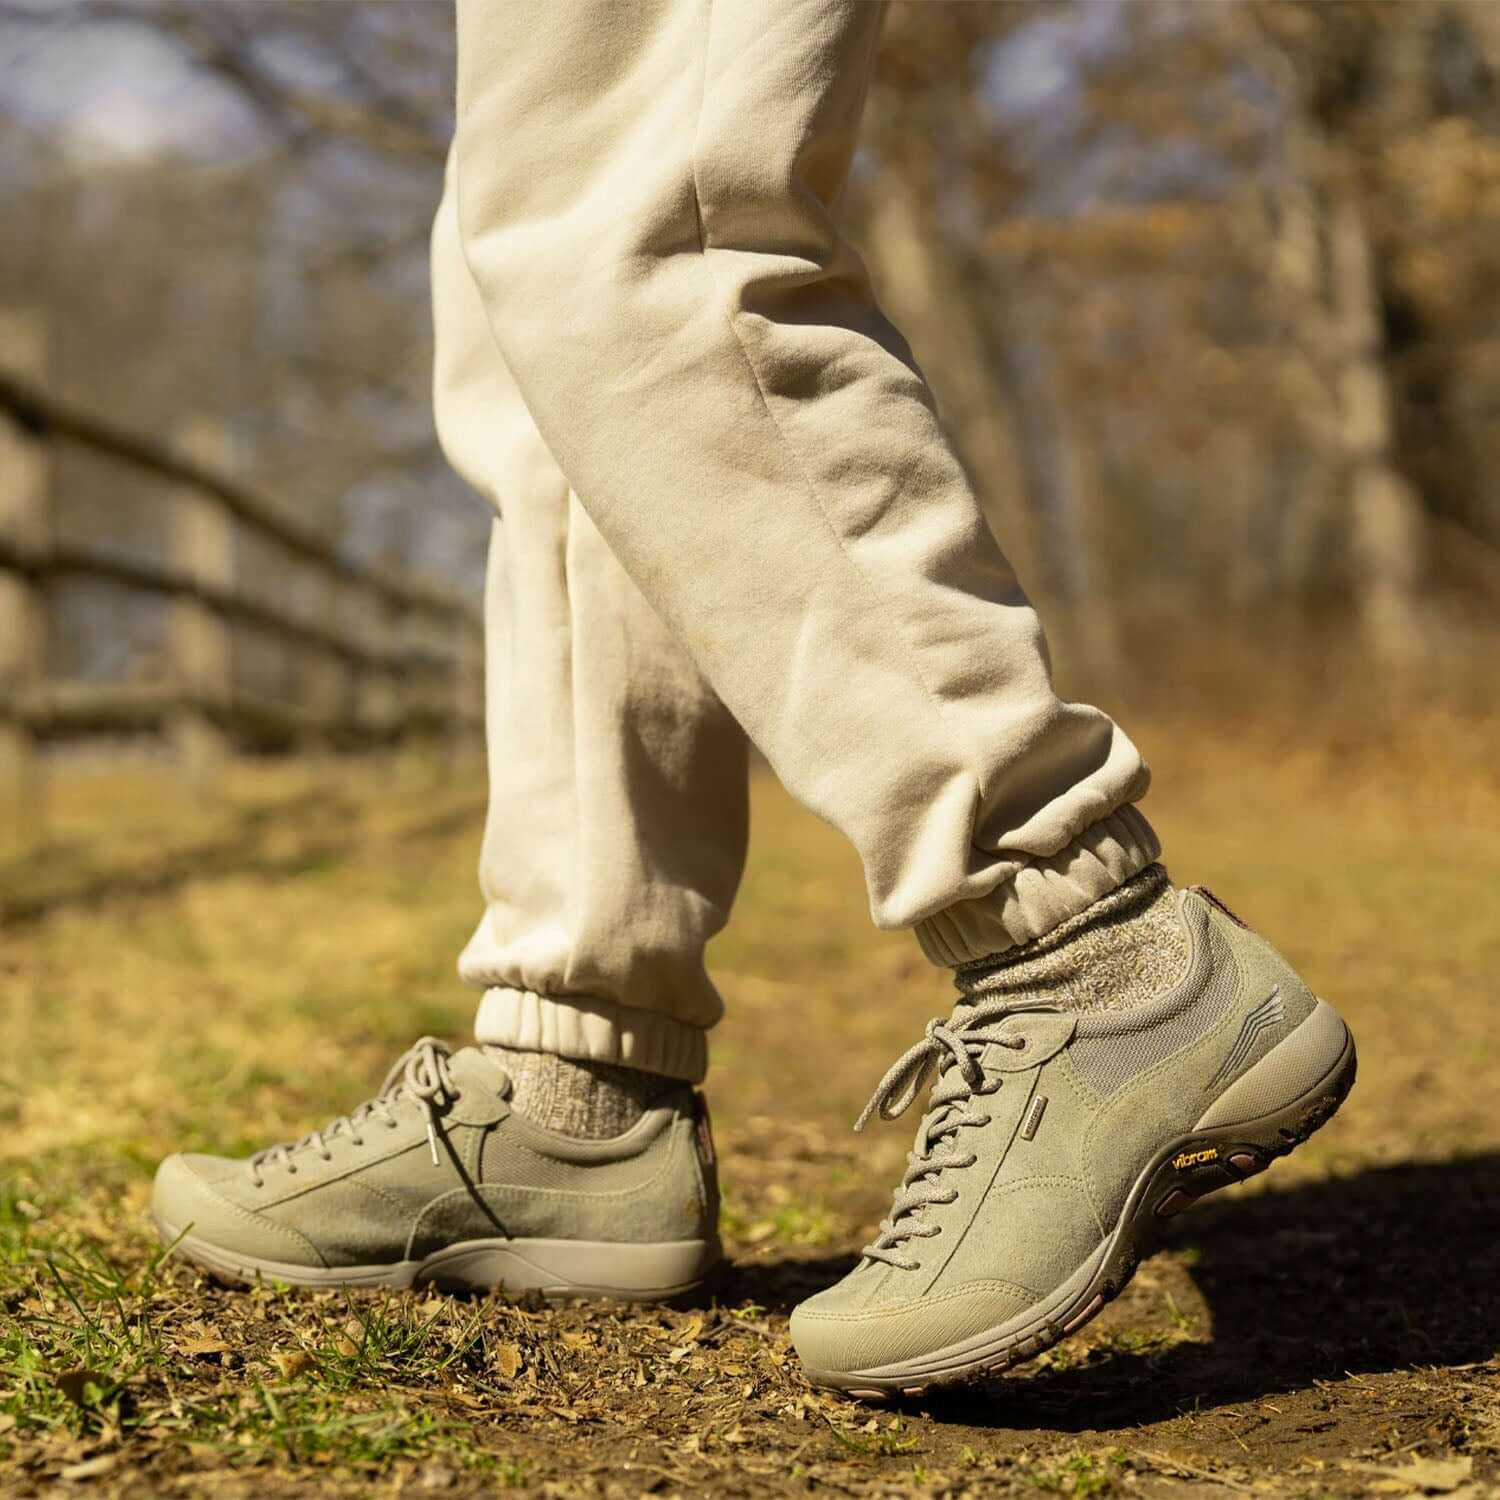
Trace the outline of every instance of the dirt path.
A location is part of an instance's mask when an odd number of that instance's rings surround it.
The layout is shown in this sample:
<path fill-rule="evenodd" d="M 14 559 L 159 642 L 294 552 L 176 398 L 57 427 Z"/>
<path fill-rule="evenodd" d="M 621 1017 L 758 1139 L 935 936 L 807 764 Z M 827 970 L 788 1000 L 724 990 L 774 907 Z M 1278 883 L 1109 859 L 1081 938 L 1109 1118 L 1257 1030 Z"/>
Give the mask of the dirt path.
<path fill-rule="evenodd" d="M 94 910 L 62 910 L 0 937 L 0 1490 L 10 1494 L 484 1494 L 501 1487 L 546 1494 L 1265 1494 L 1487 1494 L 1500 1472 L 1500 918 L 1500 863 L 1491 788 L 1437 788 L 1395 822 L 1383 774 L 1195 743 L 1191 755 L 1162 729 L 1153 810 L 1179 877 L 1207 881 L 1280 943 L 1352 1022 L 1361 1048 L 1361 1081 L 1339 1118 L 1286 1163 L 1173 1222 L 1162 1248 L 1100 1320 L 1032 1366 L 969 1392 L 904 1408 L 868 1409 L 807 1390 L 784 1337 L 789 1306 L 842 1272 L 884 1207 L 910 1138 L 907 1121 L 855 1138 L 848 1128 L 876 1079 L 947 996 L 905 937 L 871 935 L 850 857 L 766 780 L 758 784 L 755 853 L 736 920 L 714 955 L 729 1005 L 711 1080 L 733 1267 L 711 1306 L 670 1311 L 532 1310 L 458 1300 L 228 1293 L 173 1268 L 152 1277 L 141 1212 L 158 1155 L 180 1145 L 239 1151 L 309 1126 L 365 1096 L 392 1054 L 423 1029 L 463 1035 L 469 1000 L 448 977 L 469 923 L 475 833 L 441 821 L 400 836 L 388 809 L 316 861 L 211 878 Z"/>

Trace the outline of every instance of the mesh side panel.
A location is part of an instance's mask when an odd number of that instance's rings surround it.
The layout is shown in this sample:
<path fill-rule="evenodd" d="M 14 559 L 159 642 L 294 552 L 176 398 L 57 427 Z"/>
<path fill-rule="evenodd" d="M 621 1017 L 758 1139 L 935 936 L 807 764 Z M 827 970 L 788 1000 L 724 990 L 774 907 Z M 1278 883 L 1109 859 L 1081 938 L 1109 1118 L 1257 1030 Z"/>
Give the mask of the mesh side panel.
<path fill-rule="evenodd" d="M 1196 928 L 1193 960 L 1186 975 L 1173 992 L 1158 1003 L 1081 1021 L 1068 1056 L 1083 1079 L 1101 1095 L 1110 1094 L 1141 1072 L 1187 1046 L 1219 1022 L 1232 1006 L 1240 977 L 1230 948 L 1200 915 L 1190 924 Z"/>
<path fill-rule="evenodd" d="M 503 1184 L 514 1187 L 599 1193 L 618 1192 L 644 1187 L 663 1170 L 672 1148 L 672 1128 L 663 1130 L 638 1156 L 616 1161 L 584 1163 L 562 1161 L 533 1152 L 501 1129 L 489 1133 L 484 1144 L 481 1180 L 485 1185 Z"/>

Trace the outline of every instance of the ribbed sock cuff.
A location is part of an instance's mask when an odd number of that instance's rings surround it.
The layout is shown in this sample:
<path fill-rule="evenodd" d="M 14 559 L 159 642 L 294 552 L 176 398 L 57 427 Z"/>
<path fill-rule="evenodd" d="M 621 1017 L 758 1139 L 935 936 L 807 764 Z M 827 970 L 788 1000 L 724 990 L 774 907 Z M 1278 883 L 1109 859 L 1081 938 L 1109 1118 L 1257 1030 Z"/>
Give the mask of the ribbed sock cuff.
<path fill-rule="evenodd" d="M 534 1124 L 579 1139 L 611 1139 L 625 1132 L 639 1120 L 650 1103 L 673 1083 L 660 1076 L 626 1067 L 486 1044 L 484 1053 L 503 1068 L 511 1079 L 511 1106 Z"/>
<path fill-rule="evenodd" d="M 1161 852 L 1160 841 L 1147 819 L 1134 805 L 1126 805 L 1084 831 L 1060 853 L 1026 863 L 990 895 L 960 902 L 915 924 L 916 937 L 925 955 L 935 964 L 957 968 L 1038 938 L 1080 913 L 1156 860 Z"/>
<path fill-rule="evenodd" d="M 667 1016 L 584 996 L 548 996 L 525 990 L 497 987 L 486 990 L 480 1001 L 474 1030 L 477 1042 L 521 1051 L 547 1053 L 574 1059 L 614 1064 L 691 1083 L 702 1082 L 707 1066 L 707 1037 L 704 1031 Z"/>
<path fill-rule="evenodd" d="M 1079 1012 L 1118 1010 L 1149 1004 L 1182 978 L 1191 956 L 1189 937 L 1179 915 L 1177 897 L 1164 866 L 1155 862 L 1083 911 L 1034 941 L 958 968 L 955 977 L 958 989 L 972 1003 L 995 999 L 1016 1004 L 1044 1004 Z"/>

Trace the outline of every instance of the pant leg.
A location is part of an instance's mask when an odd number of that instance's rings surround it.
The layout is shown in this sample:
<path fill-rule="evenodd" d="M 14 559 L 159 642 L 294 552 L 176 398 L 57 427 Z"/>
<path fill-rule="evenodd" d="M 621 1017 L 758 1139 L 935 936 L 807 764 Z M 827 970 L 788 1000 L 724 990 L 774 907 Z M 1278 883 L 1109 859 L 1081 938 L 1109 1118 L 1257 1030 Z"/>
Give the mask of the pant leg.
<path fill-rule="evenodd" d="M 742 870 L 747 832 L 747 766 L 744 734 L 617 561 L 576 498 L 532 422 L 494 342 L 458 244 L 455 201 L 448 192 L 434 227 L 435 400 L 440 438 L 453 466 L 496 504 L 485 595 L 489 809 L 479 872 L 487 909 L 459 964 L 464 979 L 485 988 L 475 1031 L 480 1041 L 622 1063 L 696 1081 L 706 1064 L 705 1034 L 723 1008 L 704 966 L 704 945 L 724 923 Z"/>
<path fill-rule="evenodd" d="M 1100 711 L 1056 698 L 1039 623 L 991 538 L 906 345 L 876 307 L 861 263 L 833 226 L 831 208 L 847 174 L 882 8 L 856 0 L 548 0 L 459 0 L 458 192 L 462 241 L 496 336 L 540 429 L 603 535 L 794 795 L 848 834 L 862 858 L 876 922 L 914 926 L 929 957 L 955 964 L 1039 935 L 1145 866 L 1159 851 L 1154 833 L 1135 807 L 1149 776 L 1133 743 Z"/>

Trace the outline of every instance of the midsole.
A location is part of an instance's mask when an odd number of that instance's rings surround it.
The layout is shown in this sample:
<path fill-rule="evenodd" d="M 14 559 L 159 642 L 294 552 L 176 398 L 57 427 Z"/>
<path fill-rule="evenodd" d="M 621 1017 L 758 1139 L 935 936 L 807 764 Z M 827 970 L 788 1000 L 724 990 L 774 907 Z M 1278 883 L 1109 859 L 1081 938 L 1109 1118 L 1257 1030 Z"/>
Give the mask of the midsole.
<path fill-rule="evenodd" d="M 423 1258 L 362 1265 L 323 1267 L 274 1261 L 240 1254 L 158 1221 L 161 1236 L 179 1252 L 213 1270 L 233 1276 L 285 1282 L 290 1285 L 361 1285 L 406 1287 L 436 1282 L 470 1287 L 507 1286 L 516 1289 L 565 1290 L 572 1287 L 604 1293 L 655 1293 L 694 1283 L 720 1259 L 717 1242 L 703 1240 L 639 1243 L 524 1238 L 467 1240 L 447 1246 Z"/>

